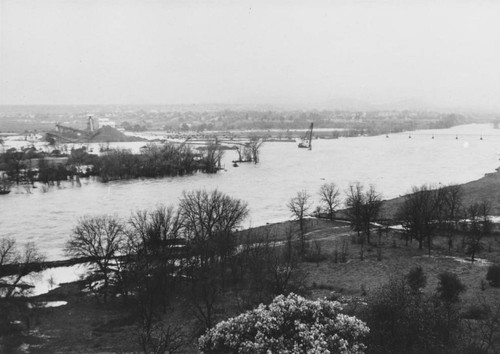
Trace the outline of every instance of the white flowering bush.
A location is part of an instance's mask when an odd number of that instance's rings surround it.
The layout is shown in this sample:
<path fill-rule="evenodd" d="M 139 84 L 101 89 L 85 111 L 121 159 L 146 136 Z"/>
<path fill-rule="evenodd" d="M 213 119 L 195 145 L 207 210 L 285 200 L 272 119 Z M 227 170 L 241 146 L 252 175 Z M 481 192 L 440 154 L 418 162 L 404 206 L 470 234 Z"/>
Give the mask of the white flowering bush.
<path fill-rule="evenodd" d="M 201 336 L 199 340 L 199 348 L 202 353 L 210 354 L 237 353 L 247 354 L 262 353 L 268 354 L 275 353 L 300 353 L 315 354 L 340 353 L 347 354 L 364 353 L 366 347 L 362 342 L 369 330 L 365 323 L 352 316 L 348 316 L 341 313 L 342 309 L 339 302 L 324 300 L 311 301 L 292 293 L 287 296 L 281 295 L 275 298 L 271 304 L 267 306 L 261 304 L 258 308 L 221 322 Z"/>

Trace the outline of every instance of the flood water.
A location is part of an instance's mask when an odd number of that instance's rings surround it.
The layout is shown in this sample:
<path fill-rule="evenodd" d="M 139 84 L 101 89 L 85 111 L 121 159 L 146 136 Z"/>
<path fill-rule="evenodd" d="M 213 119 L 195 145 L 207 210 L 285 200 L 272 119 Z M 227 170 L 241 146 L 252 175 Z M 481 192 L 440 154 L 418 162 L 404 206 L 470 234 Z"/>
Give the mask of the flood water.
<path fill-rule="evenodd" d="M 477 179 L 499 167 L 500 130 L 495 130 L 489 125 L 465 125 L 444 130 L 430 130 L 407 133 L 370 137 L 348 138 L 333 140 L 313 140 L 313 150 L 299 149 L 295 143 L 265 143 L 261 150 L 261 162 L 257 164 L 241 164 L 236 169 L 230 161 L 236 158 L 236 152 L 227 150 L 224 162 L 226 169 L 214 175 L 200 174 L 181 177 L 113 182 L 104 184 L 91 180 L 82 180 L 81 188 L 68 182 L 46 191 L 40 186 L 29 193 L 22 187 L 15 189 L 8 195 L 0 196 L 0 237 L 12 237 L 21 242 L 34 241 L 50 260 L 64 257 L 63 247 L 79 217 L 84 215 L 113 214 L 126 219 L 135 210 L 152 208 L 159 204 L 177 204 L 184 190 L 203 188 L 210 190 L 215 188 L 248 202 L 251 213 L 244 227 L 286 220 L 290 217 L 285 203 L 298 191 L 305 189 L 317 199 L 317 191 L 322 183 L 334 182 L 344 191 L 351 182 L 359 181 L 364 184 L 374 184 L 385 198 L 392 198 L 408 192 L 413 185 L 462 183 Z"/>

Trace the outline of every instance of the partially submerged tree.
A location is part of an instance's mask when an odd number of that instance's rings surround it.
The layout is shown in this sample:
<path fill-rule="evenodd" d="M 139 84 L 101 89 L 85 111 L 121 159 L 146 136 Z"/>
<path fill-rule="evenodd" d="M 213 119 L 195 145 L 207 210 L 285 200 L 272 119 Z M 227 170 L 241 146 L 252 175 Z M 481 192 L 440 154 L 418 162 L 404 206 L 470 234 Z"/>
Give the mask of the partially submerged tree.
<path fill-rule="evenodd" d="M 22 170 L 26 168 L 25 161 L 25 154 L 23 151 L 19 151 L 10 149 L 9 148 L 5 154 L 4 159 L 7 165 L 7 173 L 13 182 L 14 180 L 17 185 L 21 182 Z"/>
<path fill-rule="evenodd" d="M 325 208 L 331 221 L 334 219 L 336 209 L 340 204 L 340 192 L 335 183 L 324 183 L 320 188 L 319 192 L 320 200 L 325 207 Z"/>
<path fill-rule="evenodd" d="M 216 173 L 221 166 L 221 161 L 225 151 L 220 146 L 216 140 L 214 143 L 209 144 L 203 154 L 203 159 L 205 172 L 210 173 Z"/>
<path fill-rule="evenodd" d="M 8 238 L 4 238 L 0 240 L 0 267 L 2 267 L 8 264 L 15 263 L 17 263 L 18 256 L 17 254 L 16 247 L 16 243 L 14 239 Z"/>
<path fill-rule="evenodd" d="M 44 257 L 37 249 L 34 243 L 27 243 L 22 247 L 18 247 L 14 239 L 6 238 L 0 239 L 0 338 L 4 333 L 12 331 L 16 327 L 15 323 L 21 318 L 24 318 L 27 330 L 30 328 L 29 314 L 30 310 L 26 296 L 29 295 L 33 287 L 32 282 L 28 280 L 34 265 L 44 261 Z"/>
<path fill-rule="evenodd" d="M 104 302 L 107 302 L 107 295 L 110 277 L 113 272 L 112 266 L 124 243 L 125 239 L 124 227 L 116 217 L 106 216 L 86 216 L 80 219 L 76 227 L 74 228 L 69 240 L 66 245 L 66 251 L 67 255 L 75 257 L 88 257 L 90 263 L 96 267 L 96 273 L 102 277 L 103 283 Z"/>
<path fill-rule="evenodd" d="M 253 138 L 252 136 L 248 145 L 250 150 L 252 159 L 255 164 L 259 163 L 260 155 L 260 149 L 264 142 L 265 141 L 261 138 L 254 136 Z"/>
<path fill-rule="evenodd" d="M 18 295 L 25 295 L 33 287 L 29 284 L 24 282 L 23 279 L 30 274 L 30 264 L 43 262 L 46 258 L 38 250 L 33 242 L 26 243 L 22 249 L 18 248 L 15 239 L 3 238 L 0 242 L 0 297 L 9 298 Z M 6 276 L 2 278 L 5 274 Z"/>

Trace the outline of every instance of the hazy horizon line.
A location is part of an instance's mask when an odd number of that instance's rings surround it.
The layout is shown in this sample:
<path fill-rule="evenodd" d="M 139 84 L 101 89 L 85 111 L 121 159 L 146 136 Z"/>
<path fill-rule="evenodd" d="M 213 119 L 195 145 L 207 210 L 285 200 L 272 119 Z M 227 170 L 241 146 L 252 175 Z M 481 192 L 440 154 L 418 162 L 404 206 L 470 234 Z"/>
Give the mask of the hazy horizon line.
<path fill-rule="evenodd" d="M 112 106 L 123 107 L 131 106 L 140 107 L 197 107 L 201 108 L 210 106 L 222 109 L 225 107 L 238 107 L 246 109 L 258 108 L 262 109 L 289 110 L 306 110 L 329 111 L 351 111 L 355 112 L 366 111 L 423 111 L 438 112 L 461 113 L 500 114 L 500 109 L 472 107 L 450 107 L 430 105 L 418 105 L 405 107 L 397 104 L 383 103 L 370 103 L 355 99 L 351 99 L 354 101 L 359 101 L 359 107 L 352 102 L 344 104 L 312 104 L 290 103 L 268 103 L 264 102 L 260 103 L 21 103 L 0 103 L 0 108 L 13 107 L 34 107 L 38 106 L 45 107 L 84 107 L 88 106 L 99 107 L 108 107 Z"/>

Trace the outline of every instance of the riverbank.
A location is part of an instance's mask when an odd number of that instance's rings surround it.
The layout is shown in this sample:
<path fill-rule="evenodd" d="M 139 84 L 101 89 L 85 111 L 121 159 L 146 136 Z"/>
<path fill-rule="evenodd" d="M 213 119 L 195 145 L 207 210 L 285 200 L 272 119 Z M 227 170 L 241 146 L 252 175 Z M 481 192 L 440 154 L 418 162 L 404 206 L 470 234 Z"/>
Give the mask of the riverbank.
<path fill-rule="evenodd" d="M 500 167 L 495 172 L 487 173 L 480 179 L 459 185 L 463 188 L 464 193 L 464 197 L 463 201 L 465 205 L 484 200 L 488 201 L 491 205 L 491 215 L 500 216 Z M 274 223 L 242 230 L 236 233 L 239 245 L 252 239 L 266 237 L 278 241 L 282 241 L 286 239 L 287 235 L 294 232 L 295 227 L 292 221 Z M 86 263 L 89 259 L 79 258 L 54 261 L 50 261 L 27 265 L 28 272 L 38 272 L 53 268 L 64 268 L 78 264 Z M 398 208 L 404 200 L 404 196 L 383 201 L 380 217 L 382 219 L 390 220 L 394 219 L 396 212 Z M 332 227 L 327 220 L 317 219 L 308 219 L 308 230 L 322 236 Z M 0 276 L 15 274 L 17 270 L 15 266 L 4 266 L 0 274 Z M 346 221 L 338 220 L 334 223 L 334 227 L 341 227 L 346 225 Z"/>
<path fill-rule="evenodd" d="M 469 205 L 475 202 L 479 202 L 486 201 L 490 203 L 491 207 L 490 214 L 494 216 L 500 216 L 500 166 L 495 172 L 487 173 L 480 179 L 462 184 L 460 184 L 463 190 L 463 205 Z M 405 196 L 404 196 L 382 201 L 381 218 L 386 219 L 393 219 L 399 206 L 404 200 Z"/>
<path fill-rule="evenodd" d="M 121 181 L 103 184 L 82 178 L 81 185 L 65 183 L 58 186 L 33 189 L 13 188 L 11 193 L 0 198 L 1 227 L 4 237 L 15 238 L 19 244 L 35 240 L 41 251 L 51 260 L 64 258 L 62 249 L 78 219 L 86 214 L 99 215 L 115 215 L 126 220 L 133 211 L 149 209 L 160 204 L 175 204 L 182 196 L 182 192 L 198 188 L 209 190 L 218 189 L 231 196 L 248 202 L 250 214 L 244 226 L 248 227 L 285 220 L 291 217 L 285 203 L 298 192 L 306 187 L 317 205 L 317 192 L 323 183 L 335 183 L 343 193 L 352 182 L 358 181 L 366 186 L 374 184 L 387 200 L 409 192 L 412 185 L 436 182 L 445 184 L 466 182 L 478 179 L 487 171 L 493 171 L 498 165 L 498 139 L 489 137 L 500 132 L 482 125 L 456 127 L 448 130 L 427 132 L 415 132 L 410 140 L 406 134 L 386 136 L 331 140 L 321 139 L 315 140 L 313 150 L 298 149 L 295 144 L 267 143 L 263 145 L 259 164 L 240 164 L 238 168 L 232 167 L 232 161 L 238 157 L 235 151 L 227 151 L 221 165 L 227 169 L 215 175 L 197 173 L 189 176 Z M 465 148 L 465 133 L 478 135 L 469 139 L 469 146 Z M 431 139 L 431 133 L 443 134 Z M 479 132 L 484 134 L 484 140 L 479 140 Z M 457 133 L 460 139 L 454 139 Z M 19 222 L 19 214 L 23 221 Z"/>
<path fill-rule="evenodd" d="M 474 202 L 486 200 L 491 204 L 491 215 L 500 216 L 500 167 L 495 172 L 487 173 L 480 179 L 459 185 L 463 188 L 464 194 L 463 205 L 468 205 Z M 292 221 L 283 221 L 285 222 L 271 223 L 265 225 L 242 230 L 236 233 L 237 243 L 241 244 L 255 238 L 267 237 L 277 241 L 282 241 L 286 239 L 287 235 L 294 232 L 295 227 Z M 76 259 L 69 259 L 30 264 L 27 267 L 27 272 L 40 272 L 44 270 L 56 268 L 66 268 L 73 265 L 80 264 L 88 262 L 88 259 L 82 258 Z M 380 219 L 393 220 L 397 210 L 406 197 L 402 196 L 400 197 L 382 201 Z M 327 220 L 317 219 L 313 218 L 308 220 L 308 230 L 312 232 L 318 232 L 321 236 L 332 227 Z M 17 273 L 17 266 L 4 266 L 0 272 L 0 276 L 5 276 Z M 335 223 L 335 227 L 346 226 L 346 221 L 338 220 Z M 342 216 L 342 212 L 339 212 L 337 216 Z"/>

